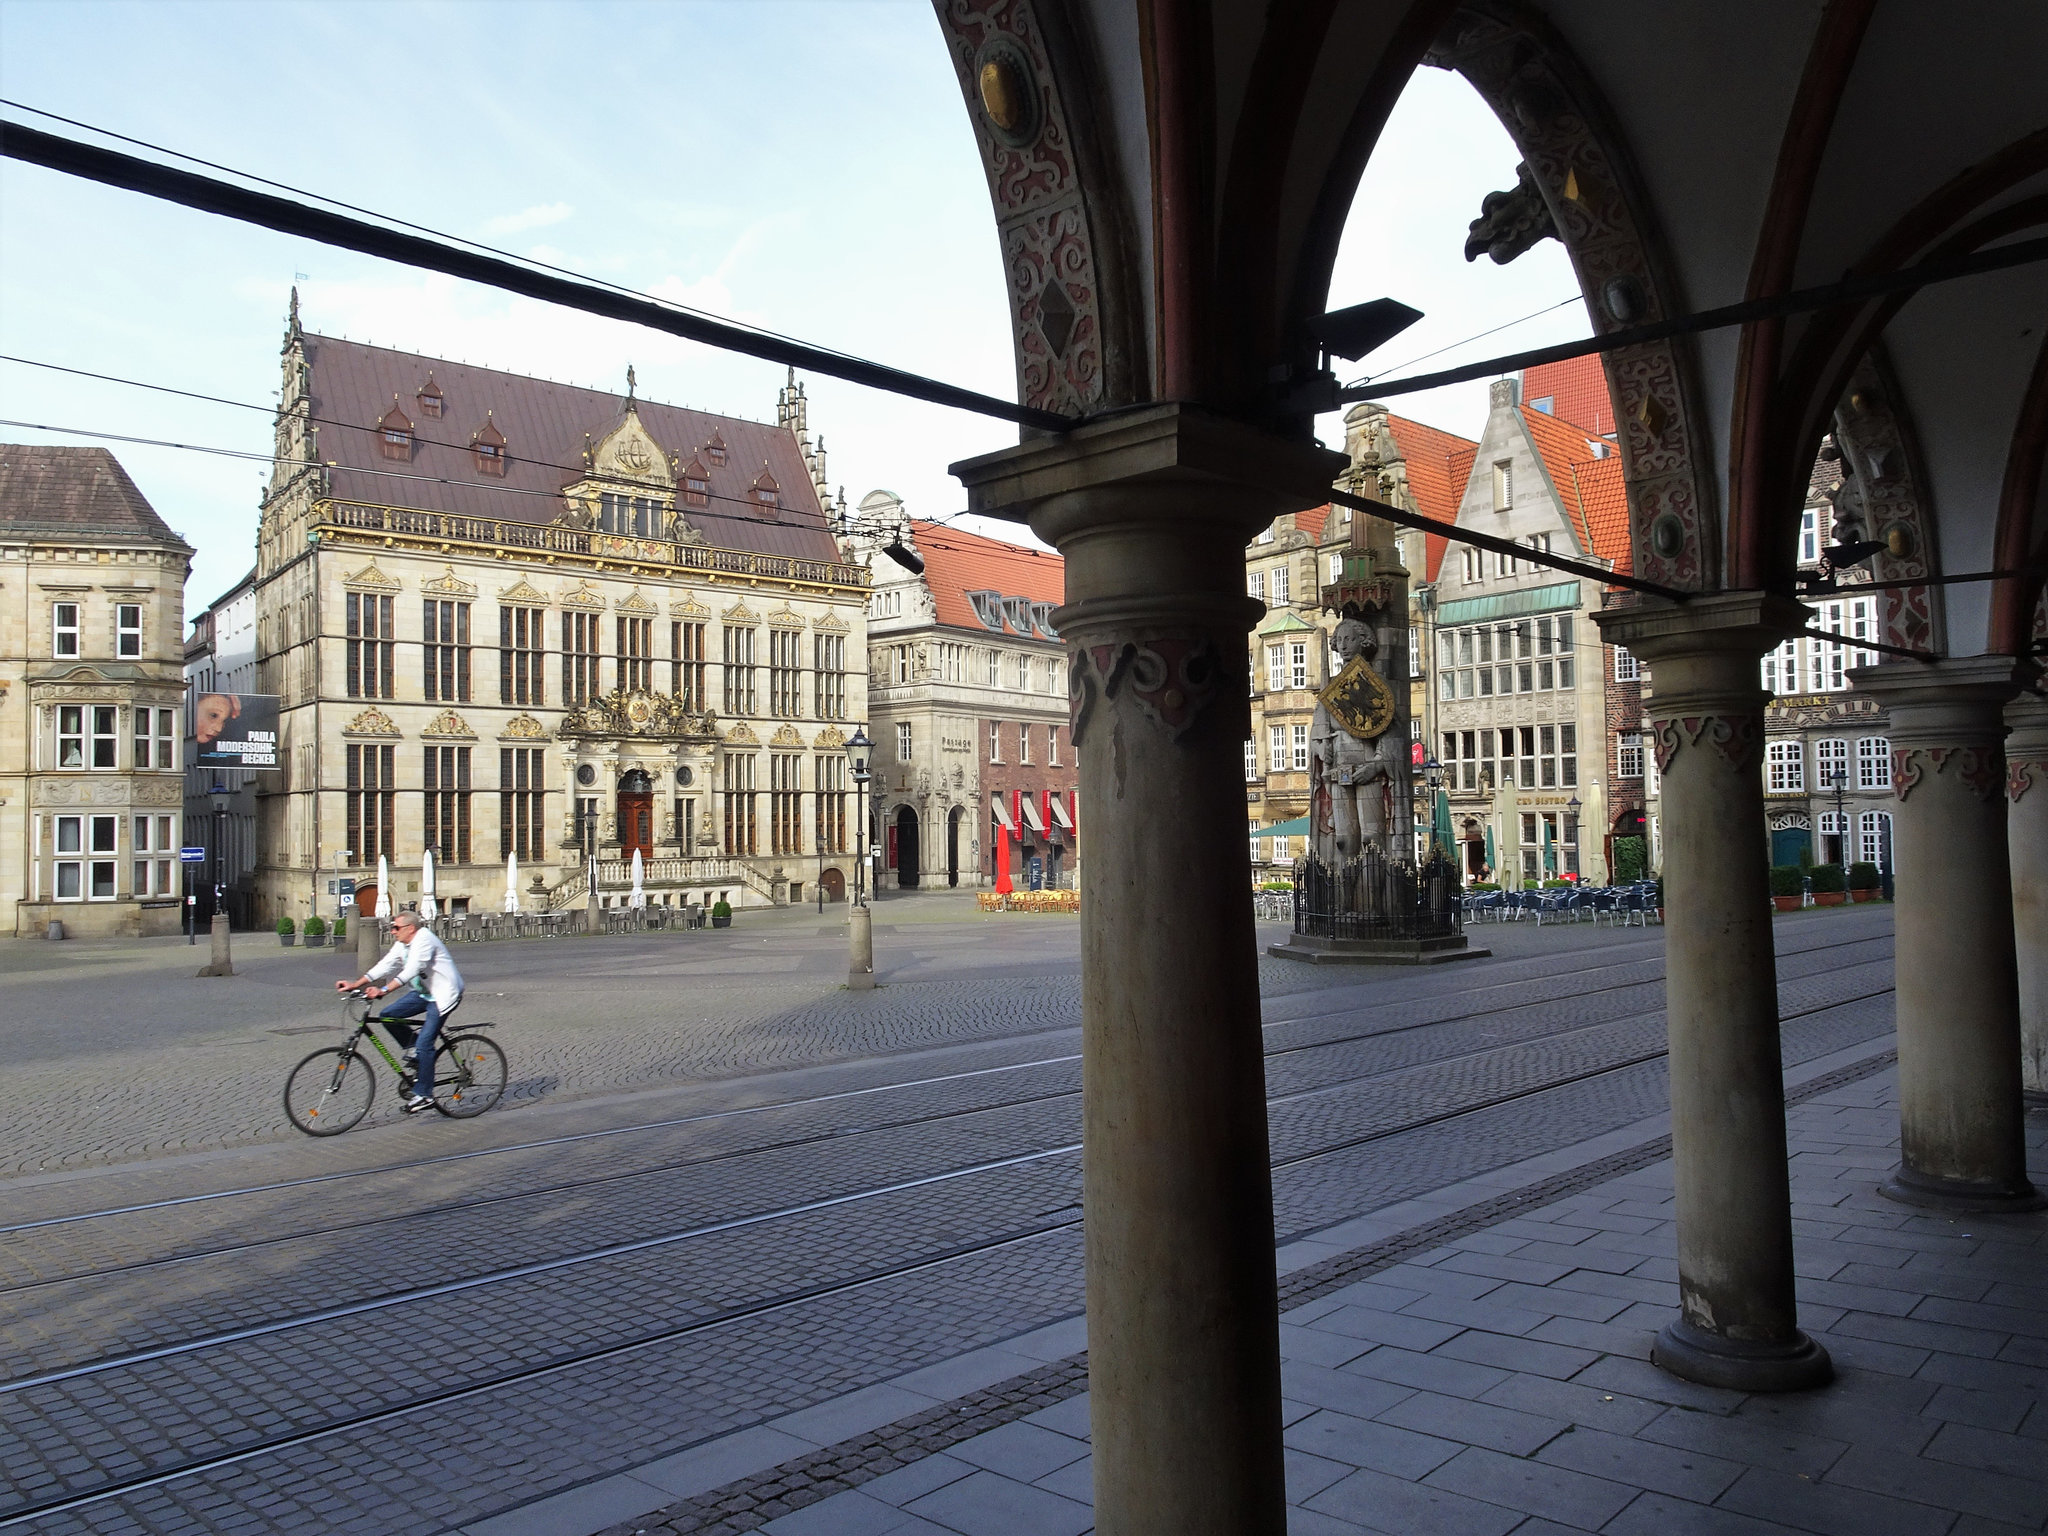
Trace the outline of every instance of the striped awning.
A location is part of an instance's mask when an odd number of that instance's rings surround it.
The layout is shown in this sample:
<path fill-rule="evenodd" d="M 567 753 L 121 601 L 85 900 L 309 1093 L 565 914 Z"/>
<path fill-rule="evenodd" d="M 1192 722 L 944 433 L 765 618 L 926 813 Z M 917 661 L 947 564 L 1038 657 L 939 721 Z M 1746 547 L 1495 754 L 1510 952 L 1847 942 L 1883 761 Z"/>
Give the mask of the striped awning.
<path fill-rule="evenodd" d="M 1055 824 L 1063 830 L 1073 831 L 1073 823 L 1068 813 L 1063 796 L 1055 794 L 1050 799 L 1052 814 Z"/>
<path fill-rule="evenodd" d="M 1043 833 L 1047 830 L 1044 824 L 1037 801 L 1034 797 L 1023 797 L 1020 802 L 1026 826 L 1034 832 Z"/>
<path fill-rule="evenodd" d="M 1015 822 L 1011 815 L 1003 795 L 997 794 L 991 802 L 993 812 L 1000 826 L 1012 832 L 1017 830 Z"/>

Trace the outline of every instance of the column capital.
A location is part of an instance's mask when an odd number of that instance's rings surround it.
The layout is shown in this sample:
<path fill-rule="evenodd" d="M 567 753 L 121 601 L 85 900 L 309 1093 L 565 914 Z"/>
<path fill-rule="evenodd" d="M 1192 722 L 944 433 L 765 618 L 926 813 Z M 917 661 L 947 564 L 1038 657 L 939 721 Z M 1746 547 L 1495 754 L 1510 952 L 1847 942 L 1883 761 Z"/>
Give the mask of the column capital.
<path fill-rule="evenodd" d="M 1677 657 L 1723 654 L 1754 660 L 1811 622 L 1810 609 L 1790 598 L 1762 591 L 1736 591 L 1691 598 L 1683 603 L 1652 599 L 1631 607 L 1602 610 L 1591 615 L 1605 642 L 1626 647 L 1634 656 L 1653 665 Z"/>
<path fill-rule="evenodd" d="M 2031 790 L 2037 789 L 2048 797 L 2048 698 L 2034 692 L 2023 692 L 2005 706 L 2004 719 L 2009 731 L 2005 744 L 2007 764 L 2007 792 L 2009 800 L 2016 804 Z"/>
<path fill-rule="evenodd" d="M 1904 661 L 1849 669 L 1847 676 L 1854 690 L 1882 703 L 1891 718 L 1891 739 L 1905 745 L 1953 745 L 1967 741 L 1982 744 L 2001 742 L 2006 732 L 2003 710 L 2032 678 L 2032 664 L 2012 656 L 1988 655 L 1928 662 Z"/>

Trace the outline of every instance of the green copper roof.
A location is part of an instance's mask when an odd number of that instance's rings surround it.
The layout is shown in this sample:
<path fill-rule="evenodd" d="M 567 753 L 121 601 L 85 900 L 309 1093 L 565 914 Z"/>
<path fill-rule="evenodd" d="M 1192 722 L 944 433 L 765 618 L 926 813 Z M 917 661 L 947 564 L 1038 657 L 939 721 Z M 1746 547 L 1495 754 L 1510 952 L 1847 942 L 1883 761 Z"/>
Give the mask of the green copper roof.
<path fill-rule="evenodd" d="M 1262 635 L 1269 635 L 1293 631 L 1315 630 L 1317 626 L 1305 621 L 1291 611 L 1283 610 L 1263 625 L 1257 632 Z"/>
<path fill-rule="evenodd" d="M 1528 615 L 1559 610 L 1576 610 L 1580 605 L 1580 583 L 1574 581 L 1478 598 L 1463 599 L 1441 604 L 1435 615 L 1439 628 L 1517 618 Z"/>

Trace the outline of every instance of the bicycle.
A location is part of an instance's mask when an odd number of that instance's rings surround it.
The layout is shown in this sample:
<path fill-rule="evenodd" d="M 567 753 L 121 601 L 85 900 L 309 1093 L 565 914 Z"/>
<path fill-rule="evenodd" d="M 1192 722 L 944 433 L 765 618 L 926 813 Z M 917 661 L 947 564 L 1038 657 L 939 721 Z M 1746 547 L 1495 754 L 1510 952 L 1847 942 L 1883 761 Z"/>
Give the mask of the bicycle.
<path fill-rule="evenodd" d="M 365 1038 L 396 1075 L 400 1099 L 406 1098 L 416 1077 L 415 1068 L 394 1052 L 372 1026 L 382 1024 L 402 1053 L 408 1049 L 398 1027 L 417 1033 L 413 1021 L 370 1012 L 368 1000 L 358 991 L 343 1002 L 344 1013 L 353 1029 L 342 1045 L 313 1051 L 294 1066 L 284 1087 L 284 1106 L 292 1125 L 310 1136 L 340 1135 L 361 1121 L 375 1098 L 376 1081 L 369 1053 L 360 1048 Z M 480 1033 L 441 1034 L 434 1054 L 435 1080 L 434 1108 L 442 1115 L 461 1120 L 489 1111 L 502 1096 L 509 1076 L 506 1058 L 495 1042 Z"/>

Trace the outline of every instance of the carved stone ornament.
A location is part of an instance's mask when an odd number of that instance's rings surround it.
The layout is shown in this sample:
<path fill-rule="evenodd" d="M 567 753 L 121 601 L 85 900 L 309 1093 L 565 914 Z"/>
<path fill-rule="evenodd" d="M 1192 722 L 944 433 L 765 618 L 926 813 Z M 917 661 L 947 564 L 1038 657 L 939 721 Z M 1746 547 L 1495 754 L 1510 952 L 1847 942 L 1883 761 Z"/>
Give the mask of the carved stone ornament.
<path fill-rule="evenodd" d="M 734 745 L 759 745 L 758 737 L 744 722 L 733 725 L 725 734 L 726 743 Z"/>
<path fill-rule="evenodd" d="M 166 806 L 179 804 L 182 800 L 182 786 L 177 779 L 139 779 L 134 782 L 132 800 L 138 804 Z"/>
<path fill-rule="evenodd" d="M 1924 779 L 1950 773 L 1968 791 L 1982 801 L 1991 801 L 2003 791 L 2016 800 L 2020 795 L 2012 792 L 2001 745 L 1973 745 L 1958 747 L 1893 748 L 1893 781 L 1896 798 L 1902 802 Z"/>
<path fill-rule="evenodd" d="M 706 605 L 691 597 L 670 604 L 670 613 L 673 618 L 688 620 L 708 620 L 711 616 L 711 611 Z"/>
<path fill-rule="evenodd" d="M 2031 787 L 2048 780 L 2048 759 L 2015 759 L 2008 762 L 2006 789 L 2010 801 L 2016 805 Z"/>
<path fill-rule="evenodd" d="M 1226 674 L 1211 638 L 1207 634 L 1158 636 L 1141 643 L 1130 642 L 1083 647 L 1070 655 L 1070 739 L 1080 745 L 1099 704 L 1125 697 L 1134 700 L 1147 717 L 1166 728 L 1174 740 L 1186 734 L 1217 695 Z"/>
<path fill-rule="evenodd" d="M 427 595 L 456 598 L 474 598 L 478 591 L 477 586 L 456 576 L 451 564 L 444 564 L 444 574 L 421 584 L 421 592 Z"/>
<path fill-rule="evenodd" d="M 605 606 L 604 595 L 586 580 L 579 580 L 576 586 L 564 592 L 558 600 L 562 607 L 601 611 Z"/>
<path fill-rule="evenodd" d="M 1911 749 L 1894 747 L 1891 752 L 1892 764 L 1892 780 L 1895 798 L 1900 801 L 1906 800 L 1912 790 L 1920 781 L 1922 770 L 1919 761 L 1919 749 Z"/>
<path fill-rule="evenodd" d="M 452 709 L 442 711 L 432 718 L 423 729 L 421 733 L 424 738 L 475 740 L 476 734 L 463 717 Z"/>
<path fill-rule="evenodd" d="M 850 632 L 850 625 L 835 611 L 831 611 L 821 618 L 815 620 L 812 627 L 817 631 L 833 634 L 845 634 Z"/>
<path fill-rule="evenodd" d="M 1834 440 L 1843 457 L 1844 479 L 1829 496 L 1833 506 L 1832 536 L 1835 542 L 1880 541 L 1887 547 L 1868 563 L 1876 580 L 1895 581 L 1936 574 L 1934 525 L 1906 428 L 1891 402 L 1893 397 L 1880 356 L 1873 352 L 1860 361 L 1833 419 Z M 1942 647 L 1945 624 L 1939 587 L 1915 586 L 1887 588 L 1879 595 L 1886 641 L 1899 645 L 1936 651 Z"/>
<path fill-rule="evenodd" d="M 709 713 L 692 713 L 678 696 L 652 692 L 616 690 L 579 709 L 569 711 L 559 730 L 564 737 L 706 738 L 716 734 Z"/>
<path fill-rule="evenodd" d="M 782 607 L 767 614 L 765 622 L 769 627 L 792 630 L 801 630 L 806 626 L 802 616 L 794 611 L 785 603 Z"/>
<path fill-rule="evenodd" d="M 1507 265 L 1545 238 L 1557 238 L 1556 227 L 1548 206 L 1525 164 L 1518 165 L 1518 184 L 1512 189 L 1486 194 L 1481 200 L 1481 215 L 1471 222 L 1463 254 L 1468 264 L 1484 253 L 1497 265 Z"/>
<path fill-rule="evenodd" d="M 523 606 L 547 606 L 551 599 L 522 578 L 497 593 L 500 602 Z"/>
<path fill-rule="evenodd" d="M 344 728 L 342 734 L 346 737 L 363 736 L 397 738 L 401 733 L 393 720 L 383 711 L 374 707 L 362 709 Z"/>
<path fill-rule="evenodd" d="M 1652 720 L 1653 750 L 1660 773 L 1667 772 L 1682 746 L 1710 745 L 1734 768 L 1743 772 L 1758 766 L 1763 733 L 1760 718 L 1750 714 L 1731 716 L 1702 714 Z"/>
<path fill-rule="evenodd" d="M 637 585 L 626 597 L 617 600 L 616 605 L 618 612 L 641 616 L 651 616 L 658 613 L 658 608 L 641 593 Z"/>
<path fill-rule="evenodd" d="M 792 747 L 799 748 L 803 746 L 803 740 L 793 726 L 785 724 L 778 728 L 771 739 L 771 745 L 779 747 Z"/>
<path fill-rule="evenodd" d="M 343 588 L 350 590 L 366 590 L 382 592 L 395 592 L 401 589 L 401 584 L 381 571 L 374 562 L 343 578 Z"/>
<path fill-rule="evenodd" d="M 834 750 L 844 747 L 846 738 L 837 728 L 828 726 L 816 736 L 814 746 L 820 750 Z"/>
<path fill-rule="evenodd" d="M 522 740 L 545 739 L 548 733 L 542 722 L 529 714 L 521 713 L 508 720 L 500 734 L 500 739 Z"/>
<path fill-rule="evenodd" d="M 759 622 L 759 615 L 748 607 L 742 598 L 724 611 L 721 617 L 726 621 L 737 624 L 750 624 Z"/>

